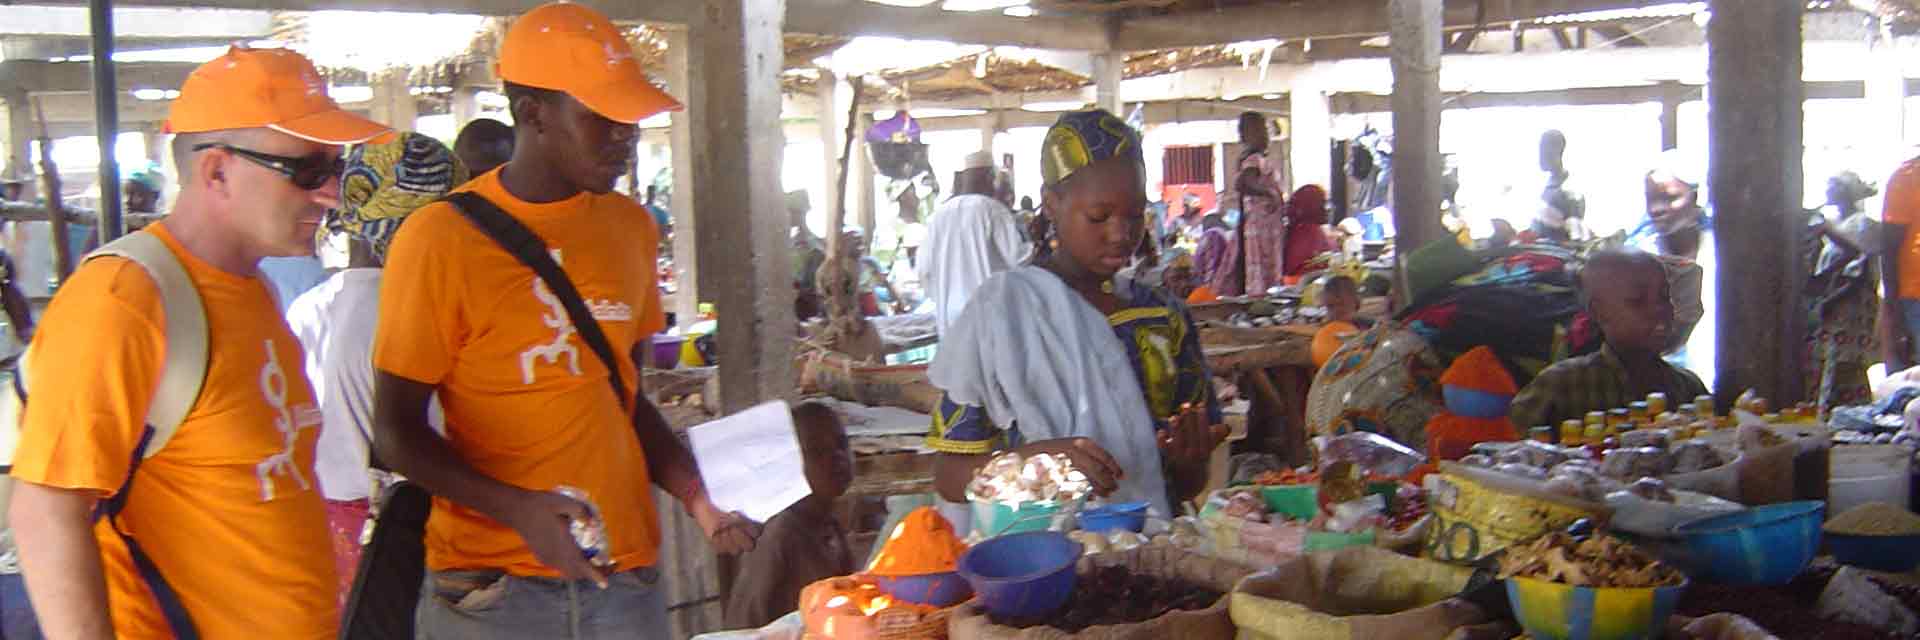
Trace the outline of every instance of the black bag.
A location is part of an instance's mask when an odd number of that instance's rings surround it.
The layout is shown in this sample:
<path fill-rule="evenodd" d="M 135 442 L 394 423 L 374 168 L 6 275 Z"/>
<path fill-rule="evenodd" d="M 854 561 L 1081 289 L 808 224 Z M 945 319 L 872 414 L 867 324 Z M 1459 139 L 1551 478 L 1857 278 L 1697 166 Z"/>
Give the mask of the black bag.
<path fill-rule="evenodd" d="M 424 538 L 426 522 L 431 509 L 430 493 L 407 481 L 393 486 L 376 522 L 372 539 L 364 550 L 339 633 L 342 640 L 411 640 L 415 637 L 414 622 L 415 611 L 425 579 Z M 447 195 L 445 200 L 522 264 L 532 269 L 564 306 L 578 334 L 609 370 L 609 383 L 622 407 L 635 400 L 625 386 L 612 346 L 571 280 L 552 258 L 543 239 L 483 197 L 466 191 Z"/>

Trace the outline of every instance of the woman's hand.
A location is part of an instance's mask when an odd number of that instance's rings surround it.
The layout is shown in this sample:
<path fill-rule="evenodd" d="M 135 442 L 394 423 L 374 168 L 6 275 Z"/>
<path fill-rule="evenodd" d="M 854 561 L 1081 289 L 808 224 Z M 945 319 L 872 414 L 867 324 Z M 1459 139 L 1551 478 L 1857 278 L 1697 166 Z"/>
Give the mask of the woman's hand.
<path fill-rule="evenodd" d="M 1185 405 L 1169 423 L 1169 428 L 1160 435 L 1160 446 L 1170 464 L 1176 467 L 1203 467 L 1210 462 L 1213 451 L 1223 442 L 1227 434 L 1226 426 L 1210 424 L 1204 407 Z"/>
<path fill-rule="evenodd" d="M 1067 457 L 1073 464 L 1092 484 L 1095 495 L 1102 496 L 1110 495 L 1117 487 L 1118 480 L 1124 477 L 1125 471 L 1108 452 L 1088 438 L 1074 437 L 1034 442 L 1016 449 L 1024 458 L 1043 453 Z"/>

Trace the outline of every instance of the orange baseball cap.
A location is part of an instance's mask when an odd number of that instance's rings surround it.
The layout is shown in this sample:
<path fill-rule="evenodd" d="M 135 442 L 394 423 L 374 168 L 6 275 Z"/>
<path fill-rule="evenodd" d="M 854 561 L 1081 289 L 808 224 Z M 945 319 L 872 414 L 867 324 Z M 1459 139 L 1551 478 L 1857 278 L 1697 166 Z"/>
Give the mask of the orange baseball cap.
<path fill-rule="evenodd" d="M 520 85 L 563 92 L 602 116 L 621 123 L 634 123 L 662 112 L 681 110 L 683 105 L 654 85 L 641 70 L 620 30 L 602 14 L 582 5 L 557 2 L 539 6 L 513 21 L 502 45 L 496 73 L 502 80 Z"/>
<path fill-rule="evenodd" d="M 345 111 L 328 96 L 326 82 L 306 57 L 288 49 L 256 49 L 235 45 L 223 55 L 198 67 L 186 80 L 172 106 L 165 128 L 167 133 L 190 133 L 243 128 L 270 128 L 296 137 L 327 144 L 348 144 L 362 142 L 387 132 L 390 128 Z"/>

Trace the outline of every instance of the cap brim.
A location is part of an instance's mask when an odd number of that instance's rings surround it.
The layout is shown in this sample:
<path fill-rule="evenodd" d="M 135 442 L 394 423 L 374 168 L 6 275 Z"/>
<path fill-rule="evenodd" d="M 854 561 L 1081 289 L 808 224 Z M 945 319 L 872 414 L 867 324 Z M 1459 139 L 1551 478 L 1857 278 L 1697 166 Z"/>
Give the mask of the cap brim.
<path fill-rule="evenodd" d="M 343 110 L 334 109 L 267 126 L 270 128 L 293 136 L 320 143 L 341 145 L 360 143 L 392 131 L 391 127 L 385 126 Z"/>
<path fill-rule="evenodd" d="M 645 80 L 638 78 L 630 82 L 617 82 L 590 89 L 567 92 L 574 98 L 601 116 L 617 122 L 633 124 L 663 112 L 679 111 L 684 108 L 680 102 Z"/>

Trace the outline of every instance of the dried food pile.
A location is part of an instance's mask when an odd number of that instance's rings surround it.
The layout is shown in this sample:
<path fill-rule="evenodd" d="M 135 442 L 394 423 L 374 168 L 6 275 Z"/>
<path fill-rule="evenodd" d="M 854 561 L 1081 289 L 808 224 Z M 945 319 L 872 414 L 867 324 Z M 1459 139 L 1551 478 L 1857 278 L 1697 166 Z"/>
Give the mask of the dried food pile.
<path fill-rule="evenodd" d="M 1172 611 L 1189 611 L 1205 609 L 1215 604 L 1224 594 L 1187 581 L 1135 573 L 1122 566 L 1107 566 L 1081 575 L 1070 601 L 1061 611 L 1035 618 L 1008 618 L 995 616 L 991 619 L 995 624 L 1019 628 L 1047 626 L 1069 632 L 1078 632 L 1092 626 L 1137 623 L 1155 619 Z"/>
<path fill-rule="evenodd" d="M 1673 586 L 1686 582 L 1682 574 L 1629 544 L 1609 536 L 1598 534 L 1580 542 L 1562 532 L 1542 536 L 1526 546 L 1510 548 L 1501 560 L 1501 578 L 1525 577 L 1587 587 L 1620 588 L 1642 588 Z"/>

